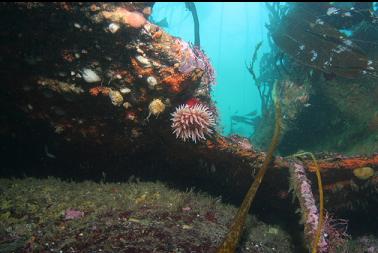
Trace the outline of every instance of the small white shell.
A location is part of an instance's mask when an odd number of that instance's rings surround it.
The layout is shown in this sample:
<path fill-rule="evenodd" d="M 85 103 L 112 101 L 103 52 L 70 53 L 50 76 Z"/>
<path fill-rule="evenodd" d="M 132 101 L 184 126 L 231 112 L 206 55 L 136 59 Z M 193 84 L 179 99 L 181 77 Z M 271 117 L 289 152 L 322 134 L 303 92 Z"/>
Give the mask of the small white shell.
<path fill-rule="evenodd" d="M 131 92 L 131 89 L 130 89 L 126 87 L 121 89 L 120 88 L 120 92 L 123 94 L 127 94 Z"/>
<path fill-rule="evenodd" d="M 150 76 L 147 78 L 148 86 L 150 89 L 154 89 L 156 87 L 157 83 L 157 81 L 155 77 L 154 76 Z"/>
<path fill-rule="evenodd" d="M 109 24 L 108 28 L 111 33 L 115 33 L 119 30 L 120 26 L 119 25 L 115 23 L 110 23 L 112 24 Z"/>
<path fill-rule="evenodd" d="M 151 65 L 150 61 L 146 58 L 140 55 L 138 55 L 137 57 L 136 55 L 136 60 L 143 65 L 145 66 L 143 67 L 151 67 Z"/>

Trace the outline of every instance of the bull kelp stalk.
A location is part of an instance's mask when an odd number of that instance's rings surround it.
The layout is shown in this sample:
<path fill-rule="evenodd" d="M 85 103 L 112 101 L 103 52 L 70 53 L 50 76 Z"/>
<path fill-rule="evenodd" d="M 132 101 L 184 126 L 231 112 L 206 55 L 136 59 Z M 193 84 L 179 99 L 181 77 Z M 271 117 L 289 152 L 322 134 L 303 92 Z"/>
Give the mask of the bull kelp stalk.
<path fill-rule="evenodd" d="M 185 2 L 185 5 L 188 10 L 191 11 L 193 18 L 194 26 L 194 30 L 195 40 L 194 45 L 200 48 L 200 40 L 199 25 L 199 21 L 196 7 L 194 3 L 195 2 Z"/>
<path fill-rule="evenodd" d="M 298 153 L 293 155 L 293 157 L 298 157 L 306 155 L 310 155 L 312 159 L 316 169 L 316 173 L 317 177 L 319 194 L 319 219 L 315 233 L 312 242 L 312 253 L 316 253 L 319 245 L 321 234 L 324 224 L 324 202 L 323 189 L 320 171 L 317 161 L 315 157 L 312 153 L 308 152 L 304 152 L 302 153 Z M 311 223 L 312 219 L 307 218 L 316 212 L 316 208 L 314 205 L 310 205 L 314 207 L 305 206 L 307 205 L 305 203 L 302 208 L 305 213 L 305 223 Z M 301 182 L 297 182 L 297 184 L 310 184 L 306 178 L 301 178 L 305 176 L 305 172 L 302 166 L 298 166 L 302 169 L 299 170 L 301 175 L 303 176 L 297 175 L 292 176 L 294 181 L 297 178 L 299 178 Z M 300 190 L 296 193 L 305 196 L 312 196 L 312 194 L 308 194 L 308 192 L 302 192 Z M 314 202 L 313 198 L 311 199 L 303 200 L 303 202 L 310 203 Z M 304 189 L 308 188 L 301 185 L 299 188 L 297 185 L 297 188 Z M 305 229 L 312 233 L 311 229 Z M 299 171 L 297 169 L 292 172 Z M 309 227 L 313 224 L 308 224 Z M 298 197 L 300 200 L 301 198 L 299 195 Z"/>
<path fill-rule="evenodd" d="M 220 246 L 217 251 L 219 253 L 230 253 L 235 252 L 236 247 L 241 237 L 246 219 L 248 213 L 257 191 L 268 168 L 268 167 L 272 160 L 273 154 L 277 147 L 278 146 L 281 132 L 281 108 L 278 99 L 276 91 L 277 87 L 277 80 L 274 85 L 273 96 L 274 94 L 275 112 L 275 128 L 273 137 L 266 157 L 263 164 L 251 186 L 248 191 L 232 223 L 228 233 Z"/>

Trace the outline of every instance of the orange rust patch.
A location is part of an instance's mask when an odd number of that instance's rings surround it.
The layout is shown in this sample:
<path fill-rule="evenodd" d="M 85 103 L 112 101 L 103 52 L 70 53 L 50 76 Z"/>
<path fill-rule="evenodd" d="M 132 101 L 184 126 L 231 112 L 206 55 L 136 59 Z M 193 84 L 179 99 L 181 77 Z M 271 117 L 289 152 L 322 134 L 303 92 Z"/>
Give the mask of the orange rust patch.
<path fill-rule="evenodd" d="M 168 76 L 162 80 L 162 82 L 170 86 L 170 91 L 176 93 L 177 93 L 181 92 L 183 88 L 182 85 L 185 80 L 186 80 L 185 75 L 177 73 L 174 74 L 169 76 Z"/>
<path fill-rule="evenodd" d="M 159 72 L 164 75 L 165 74 L 169 75 L 173 75 L 175 72 L 175 70 L 171 67 L 165 67 L 167 68 L 162 68 Z"/>
<path fill-rule="evenodd" d="M 96 96 L 100 94 L 100 93 L 106 96 L 108 96 L 110 91 L 110 88 L 98 86 L 94 87 L 89 90 L 89 92 L 92 96 Z"/>
<path fill-rule="evenodd" d="M 374 154 L 371 158 L 363 158 L 359 157 L 353 158 L 346 158 L 342 160 L 332 161 L 318 161 L 318 166 L 319 164 L 320 169 L 349 169 L 351 170 L 356 168 L 372 166 L 378 166 L 378 154 Z M 316 167 L 315 167 L 314 163 L 310 162 L 307 163 L 308 170 L 313 172 L 316 171 Z"/>
<path fill-rule="evenodd" d="M 238 150 L 234 153 L 237 155 L 244 158 L 252 158 L 255 154 L 256 153 L 252 151 L 254 150 Z"/>
<path fill-rule="evenodd" d="M 214 143 L 210 140 L 207 140 L 206 142 L 206 146 L 210 149 L 214 149 L 215 147 Z"/>
<path fill-rule="evenodd" d="M 143 68 L 140 66 L 139 65 L 136 59 L 135 58 L 131 58 L 131 62 L 133 67 L 138 74 L 139 75 L 146 76 L 144 77 L 152 75 L 153 71 L 153 69 L 151 68 Z"/>
<path fill-rule="evenodd" d="M 221 138 L 217 138 L 218 144 L 220 149 L 223 150 L 229 148 L 229 143 L 225 140 L 227 139 Z"/>
<path fill-rule="evenodd" d="M 163 32 L 160 30 L 159 30 L 153 34 L 152 38 L 154 39 L 158 39 L 162 37 Z"/>

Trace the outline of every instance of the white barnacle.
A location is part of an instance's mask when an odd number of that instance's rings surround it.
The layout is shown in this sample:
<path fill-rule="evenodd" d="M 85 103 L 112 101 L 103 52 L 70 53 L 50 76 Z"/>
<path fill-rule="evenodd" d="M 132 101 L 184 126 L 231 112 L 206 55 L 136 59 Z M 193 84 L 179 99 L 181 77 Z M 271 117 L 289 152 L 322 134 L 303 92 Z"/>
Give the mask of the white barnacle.
<path fill-rule="evenodd" d="M 119 30 L 120 26 L 119 25 L 115 23 L 110 23 L 112 24 L 109 24 L 108 28 L 111 33 L 115 33 Z"/>
<path fill-rule="evenodd" d="M 324 25 L 324 21 L 319 18 L 315 21 L 315 23 L 320 25 Z"/>
<path fill-rule="evenodd" d="M 330 7 L 329 9 L 328 7 L 326 14 L 329 16 L 335 14 L 339 11 L 338 9 L 334 7 Z"/>
<path fill-rule="evenodd" d="M 352 45 L 352 41 L 350 40 L 347 40 L 343 41 L 344 44 L 348 46 L 351 46 Z"/>
<path fill-rule="evenodd" d="M 333 51 L 331 52 L 334 52 L 338 54 L 346 50 L 347 48 L 343 46 L 339 45 L 335 48 L 331 50 Z"/>
<path fill-rule="evenodd" d="M 158 83 L 155 77 L 154 76 L 150 76 L 147 78 L 148 86 L 150 89 L 154 89 Z"/>
<path fill-rule="evenodd" d="M 123 98 L 120 92 L 119 91 L 115 91 L 111 90 L 109 93 L 109 96 L 111 101 L 113 105 L 118 106 L 122 105 L 123 103 Z"/>
<path fill-rule="evenodd" d="M 131 92 L 131 89 L 130 89 L 126 87 L 122 88 L 121 87 L 120 92 L 123 94 L 127 94 Z"/>
<path fill-rule="evenodd" d="M 90 69 L 86 68 L 82 70 L 82 76 L 85 81 L 89 83 L 93 83 L 101 81 L 101 79 L 97 74 L 96 72 Z"/>
<path fill-rule="evenodd" d="M 315 50 L 311 50 L 310 52 L 312 55 L 312 57 L 310 61 L 312 62 L 315 61 L 318 55 L 316 51 Z"/>
<path fill-rule="evenodd" d="M 345 12 L 344 15 L 346 17 L 351 17 L 353 15 L 349 12 Z"/>
<path fill-rule="evenodd" d="M 151 65 L 150 61 L 146 58 L 140 55 L 138 55 L 137 57 L 136 55 L 136 60 L 143 65 L 145 66 L 143 67 L 151 67 Z"/>

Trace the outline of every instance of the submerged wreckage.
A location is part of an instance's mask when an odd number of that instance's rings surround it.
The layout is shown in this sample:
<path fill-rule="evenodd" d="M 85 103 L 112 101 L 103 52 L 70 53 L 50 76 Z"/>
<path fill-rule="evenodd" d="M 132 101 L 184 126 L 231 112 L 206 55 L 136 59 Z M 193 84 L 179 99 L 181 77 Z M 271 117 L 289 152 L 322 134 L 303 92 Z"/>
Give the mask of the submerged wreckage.
<path fill-rule="evenodd" d="M 210 192 L 234 203 L 240 202 L 266 157 L 265 153 L 254 150 L 249 142 L 235 136 L 228 138 L 220 135 L 214 126 L 217 116 L 216 108 L 210 97 L 211 86 L 214 81 L 214 71 L 208 58 L 202 50 L 168 34 L 164 30 L 148 21 L 154 3 L 2 3 L 0 19 L 3 25 L 1 46 L 2 80 L 0 101 L 3 112 L 1 117 L 2 175 L 14 176 L 31 173 L 30 168 L 40 167 L 34 175 L 53 175 L 76 179 L 99 178 L 105 173 L 110 180 L 126 179 L 132 175 L 148 179 L 162 179 Z M 273 37 L 282 50 L 300 62 L 321 71 L 347 77 L 354 77 L 376 71 L 367 55 L 332 28 L 311 17 L 304 18 L 302 22 L 295 22 L 295 17 L 288 17 Z M 316 157 L 323 180 L 325 208 L 336 215 L 340 210 L 358 208 L 369 205 L 375 201 L 378 187 L 378 153 L 367 156 L 345 156 L 341 154 L 318 153 Z M 318 223 L 317 196 L 314 161 L 310 157 L 290 158 L 277 156 L 271 164 L 254 204 L 254 211 L 269 208 L 288 214 L 288 200 L 289 182 L 300 203 L 305 224 L 306 240 L 311 244 Z M 330 246 L 332 238 L 321 238 L 321 251 Z M 317 32 L 326 30 L 328 37 L 324 38 Z M 301 36 L 293 40 L 294 31 Z M 181 117 L 177 121 L 171 117 Z"/>

